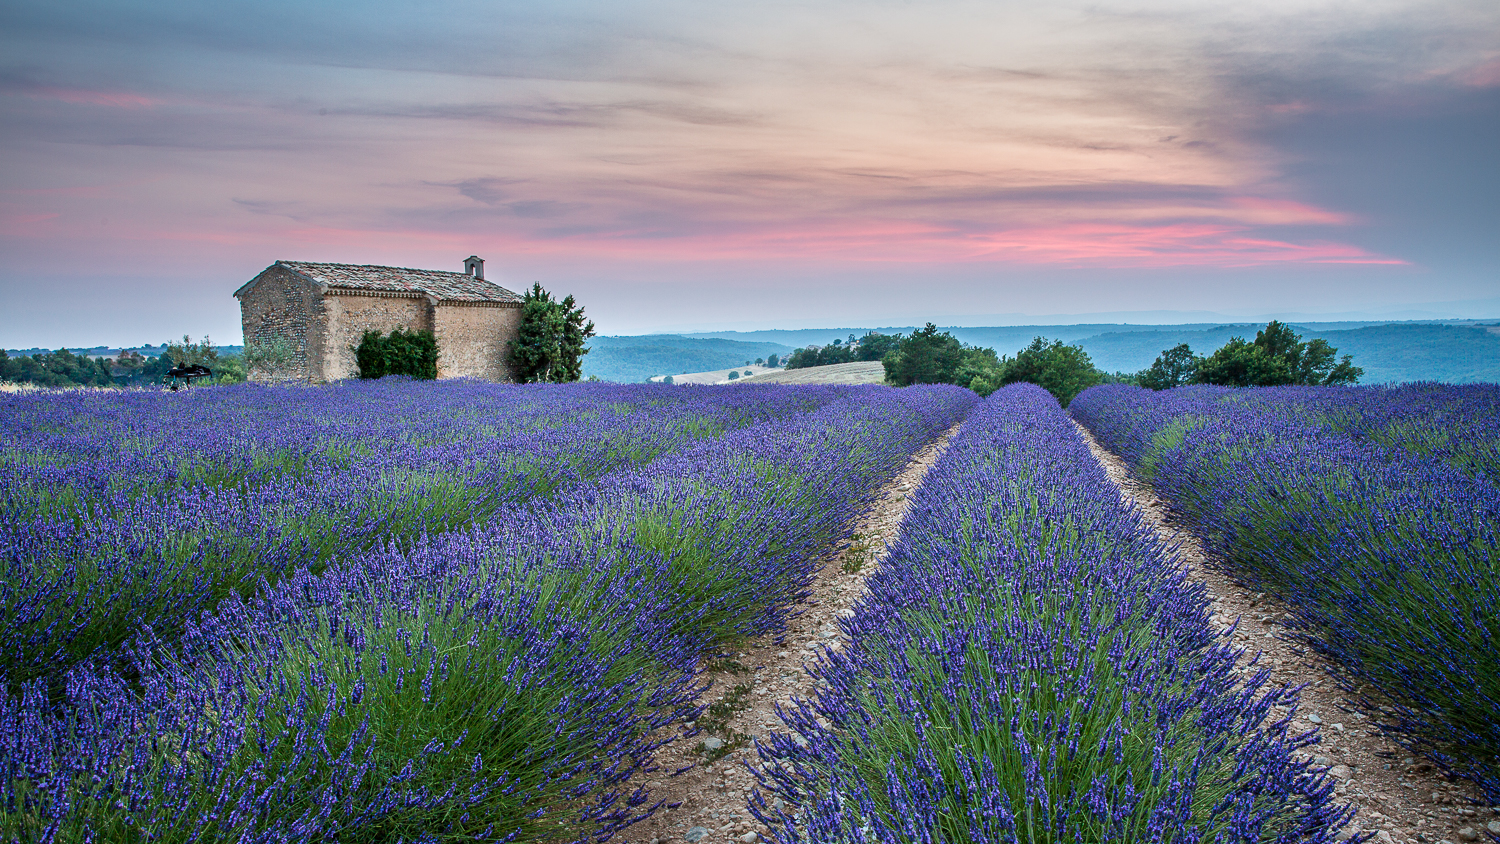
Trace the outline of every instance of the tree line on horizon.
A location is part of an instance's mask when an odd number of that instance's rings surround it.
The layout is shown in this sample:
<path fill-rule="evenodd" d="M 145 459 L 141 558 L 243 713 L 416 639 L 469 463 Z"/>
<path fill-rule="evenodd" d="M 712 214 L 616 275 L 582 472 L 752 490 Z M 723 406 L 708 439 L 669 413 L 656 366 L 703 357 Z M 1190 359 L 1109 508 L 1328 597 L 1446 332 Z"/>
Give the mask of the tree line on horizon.
<path fill-rule="evenodd" d="M 60 348 L 55 351 L 12 357 L 0 348 L 0 382 L 31 384 L 43 387 L 127 387 L 161 383 L 175 365 L 203 364 L 214 370 L 213 383 L 234 383 L 246 380 L 246 358 L 254 358 L 254 349 L 247 348 L 245 354 L 221 354 L 206 335 L 197 343 L 185 334 L 180 343 L 163 344 L 161 354 L 145 355 L 132 349 L 124 350 L 114 358 L 106 360 Z"/>
<path fill-rule="evenodd" d="M 1130 383 L 1158 391 L 1195 383 L 1238 387 L 1296 385 L 1345 385 L 1357 383 L 1363 372 L 1348 354 L 1338 359 L 1337 350 L 1324 339 L 1305 341 L 1288 325 L 1273 319 L 1251 342 L 1237 336 L 1209 355 L 1196 355 L 1185 342 L 1162 352 L 1149 368 L 1136 373 L 1107 373 L 1095 366 L 1081 346 L 1039 336 L 1012 357 L 999 355 L 992 349 L 968 345 L 930 323 L 908 335 L 889 335 L 872 332 L 822 347 L 812 346 L 795 350 L 786 360 L 788 369 L 861 361 L 882 361 L 888 383 L 897 386 L 928 383 L 949 383 L 967 387 L 985 396 L 1006 385 L 1023 381 L 1039 385 L 1053 394 L 1065 406 L 1085 388 L 1104 383 Z"/>

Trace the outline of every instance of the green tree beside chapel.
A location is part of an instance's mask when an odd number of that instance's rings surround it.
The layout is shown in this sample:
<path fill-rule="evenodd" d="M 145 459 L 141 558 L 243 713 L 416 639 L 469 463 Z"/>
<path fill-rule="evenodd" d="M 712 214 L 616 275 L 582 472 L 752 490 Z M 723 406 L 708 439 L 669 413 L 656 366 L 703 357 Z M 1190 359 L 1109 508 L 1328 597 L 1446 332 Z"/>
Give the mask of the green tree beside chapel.
<path fill-rule="evenodd" d="M 585 346 L 587 339 L 595 335 L 595 325 L 584 318 L 584 309 L 569 295 L 559 302 L 538 283 L 534 283 L 533 288 L 524 294 L 520 324 L 517 336 L 510 344 L 512 366 L 519 381 L 561 383 L 577 381 L 581 378 L 582 356 L 589 351 Z"/>

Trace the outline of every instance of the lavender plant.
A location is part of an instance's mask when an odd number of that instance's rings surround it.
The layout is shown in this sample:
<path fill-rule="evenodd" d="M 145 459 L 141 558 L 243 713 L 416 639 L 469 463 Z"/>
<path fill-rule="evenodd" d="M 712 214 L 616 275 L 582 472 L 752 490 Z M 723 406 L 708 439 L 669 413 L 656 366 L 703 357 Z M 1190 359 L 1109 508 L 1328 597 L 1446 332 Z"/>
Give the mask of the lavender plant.
<path fill-rule="evenodd" d="M 59 841 L 448 841 L 603 840 L 654 810 L 648 794 L 620 790 L 626 776 L 648 763 L 668 724 L 697 713 L 699 659 L 727 639 L 779 626 L 805 587 L 811 561 L 842 534 L 856 509 L 908 455 L 967 412 L 975 396 L 954 387 L 900 391 L 853 387 L 814 413 L 748 426 L 642 466 L 626 468 L 543 499 L 505 507 L 484 522 L 407 543 L 386 542 L 312 572 L 303 567 L 243 598 L 235 595 L 171 640 L 132 643 L 127 652 L 138 676 L 128 685 L 97 664 L 77 666 L 64 673 L 65 706 L 37 678 L 0 707 L 0 832 L 13 839 Z"/>
<path fill-rule="evenodd" d="M 805 413 L 847 394 L 847 389 L 753 390 L 731 396 L 654 386 L 582 385 L 564 390 L 468 383 L 419 384 L 396 381 L 314 388 L 241 386 L 179 394 L 144 392 L 9 396 L 0 419 L 0 545 L 6 568 L 0 583 L 0 624 L 13 646 L 0 653 L 0 675 L 11 684 L 42 676 L 61 677 L 62 669 L 101 653 L 108 657 L 145 624 L 167 639 L 183 622 L 232 594 L 244 595 L 303 566 L 314 570 L 382 543 L 403 543 L 486 520 L 505 505 L 550 495 L 616 469 L 641 463 L 746 424 Z"/>
<path fill-rule="evenodd" d="M 1382 727 L 1447 770 L 1477 783 L 1489 801 L 1500 801 L 1500 656 L 1493 645 L 1500 637 L 1500 491 L 1485 450 L 1500 437 L 1500 421 L 1487 413 L 1500 389 L 1482 386 L 1455 388 L 1446 396 L 1431 386 L 1343 390 L 1297 389 L 1222 391 L 1195 388 L 1152 394 L 1121 387 L 1101 387 L 1081 395 L 1072 412 L 1111 448 L 1124 455 L 1202 535 L 1233 576 L 1292 604 L 1299 633 L 1327 656 L 1345 687 L 1375 690 L 1368 703 L 1385 711 Z M 1423 425 L 1439 429 L 1457 418 L 1455 431 L 1411 435 Z M 1407 407 L 1379 409 L 1376 404 L 1405 398 Z"/>
<path fill-rule="evenodd" d="M 1259 842 L 1329 841 L 1353 810 L 1331 803 L 1331 782 L 1291 752 L 1315 739 L 1287 731 L 1296 698 L 1293 690 L 1265 687 L 1265 673 L 1239 674 L 1234 654 L 1210 631 L 1204 594 L 1119 496 L 1050 394 L 1026 384 L 999 391 L 972 414 L 917 494 L 895 549 L 869 581 L 870 592 L 843 626 L 853 642 L 823 655 L 814 670 L 823 688 L 781 715 L 790 729 L 761 744 L 760 784 L 791 807 L 777 813 L 757 794 L 750 810 L 773 826 L 778 842 L 1015 841 L 1031 842 L 1182 841 Z"/>

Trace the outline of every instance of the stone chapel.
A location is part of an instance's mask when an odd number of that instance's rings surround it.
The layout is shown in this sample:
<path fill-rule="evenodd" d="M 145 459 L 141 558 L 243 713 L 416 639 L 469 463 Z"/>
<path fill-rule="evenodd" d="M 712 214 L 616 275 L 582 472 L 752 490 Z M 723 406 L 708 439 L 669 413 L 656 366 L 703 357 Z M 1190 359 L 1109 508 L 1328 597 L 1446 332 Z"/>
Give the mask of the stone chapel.
<path fill-rule="evenodd" d="M 515 381 L 509 361 L 509 341 L 517 337 L 523 297 L 484 279 L 483 260 L 473 256 L 464 261 L 464 272 L 454 272 L 351 264 L 277 261 L 233 293 L 241 305 L 244 336 L 247 344 L 279 337 L 289 340 L 297 352 L 291 374 L 309 381 L 322 382 L 357 376 L 354 349 L 367 329 L 387 333 L 396 328 L 433 331 L 437 340 L 439 378 L 473 377 L 506 382 Z"/>

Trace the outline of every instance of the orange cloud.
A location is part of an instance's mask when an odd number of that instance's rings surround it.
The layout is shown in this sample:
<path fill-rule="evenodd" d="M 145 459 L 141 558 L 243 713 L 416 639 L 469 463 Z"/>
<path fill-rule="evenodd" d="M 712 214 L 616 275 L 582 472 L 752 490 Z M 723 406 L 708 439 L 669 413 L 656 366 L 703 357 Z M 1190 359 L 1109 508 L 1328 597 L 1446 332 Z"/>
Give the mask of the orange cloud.
<path fill-rule="evenodd" d="M 1354 221 L 1351 215 L 1328 210 L 1298 202 L 1245 196 L 1232 198 L 1229 202 L 1233 217 L 1240 222 L 1259 225 L 1346 225 Z"/>

